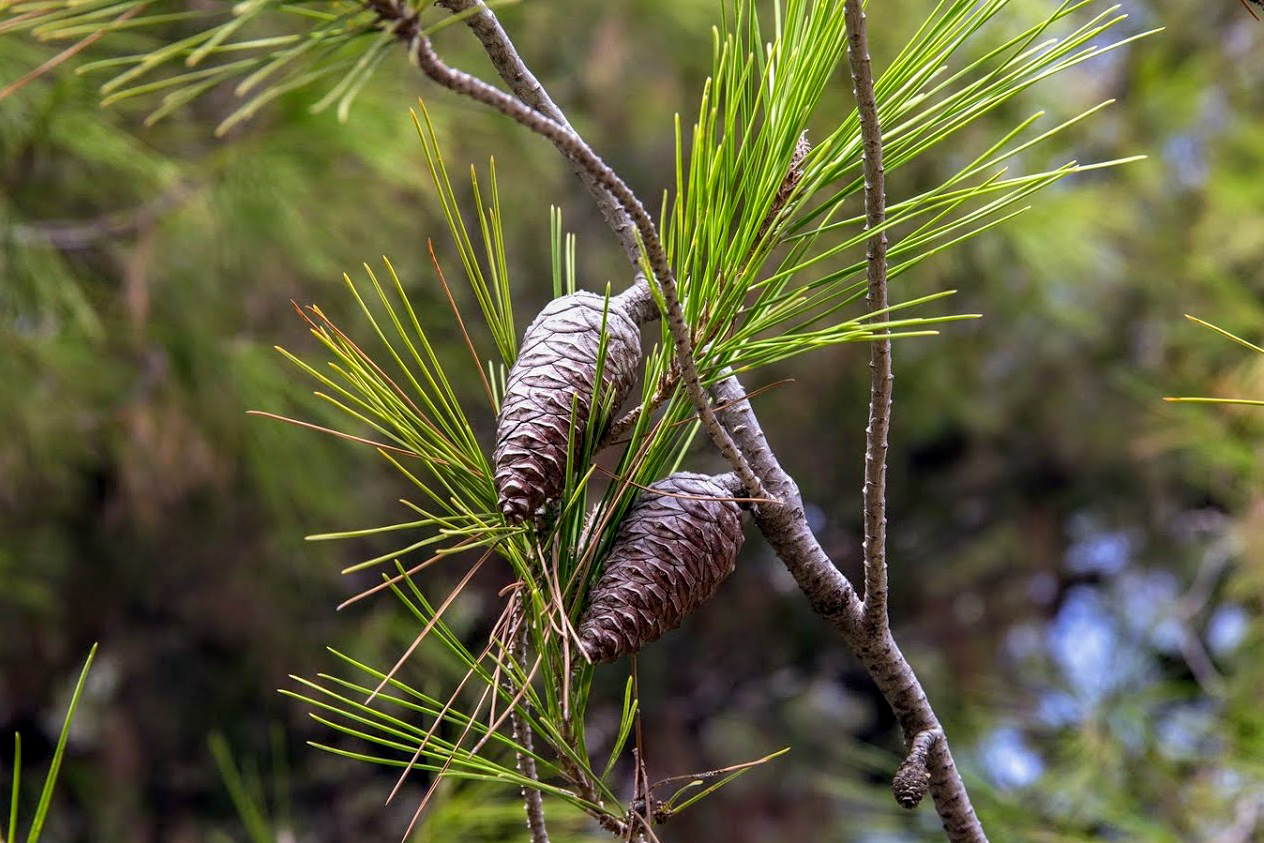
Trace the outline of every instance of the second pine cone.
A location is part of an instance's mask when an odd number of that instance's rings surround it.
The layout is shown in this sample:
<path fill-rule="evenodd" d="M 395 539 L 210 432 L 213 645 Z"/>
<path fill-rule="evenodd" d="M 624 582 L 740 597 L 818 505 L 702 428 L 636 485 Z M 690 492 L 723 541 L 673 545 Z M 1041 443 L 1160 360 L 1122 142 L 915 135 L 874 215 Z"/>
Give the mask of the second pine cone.
<path fill-rule="evenodd" d="M 716 498 L 731 498 L 741 490 L 733 474 L 716 477 L 681 471 L 653 484 L 625 516 L 577 632 L 585 653 L 592 662 L 609 662 L 636 651 L 680 624 L 687 615 L 712 596 L 722 582 L 733 570 L 743 539 L 741 511 L 736 502 Z"/>

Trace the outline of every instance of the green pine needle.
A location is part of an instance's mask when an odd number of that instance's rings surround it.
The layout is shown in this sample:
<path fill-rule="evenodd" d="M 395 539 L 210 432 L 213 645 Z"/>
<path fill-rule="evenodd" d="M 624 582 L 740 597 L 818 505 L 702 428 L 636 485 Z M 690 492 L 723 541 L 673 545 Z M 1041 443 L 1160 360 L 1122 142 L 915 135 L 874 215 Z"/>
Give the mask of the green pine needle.
<path fill-rule="evenodd" d="M 83 693 L 89 671 L 99 646 L 94 643 L 89 652 L 74 688 L 36 808 L 27 837 L 27 843 L 37 843 L 43 830 L 64 756 L 74 715 Z M 16 843 L 18 830 L 18 804 L 20 791 L 21 755 L 21 736 L 15 733 L 14 742 L 13 776 L 7 836 L 3 838 L 11 843 Z"/>
<path fill-rule="evenodd" d="M 1236 398 L 1194 397 L 1164 397 L 1165 401 L 1175 403 L 1221 404 L 1225 405 L 1264 406 L 1264 400 Z M 1264 348 L 1248 341 L 1226 330 L 1186 313 L 1187 319 L 1216 333 L 1254 352 L 1264 354 Z"/>

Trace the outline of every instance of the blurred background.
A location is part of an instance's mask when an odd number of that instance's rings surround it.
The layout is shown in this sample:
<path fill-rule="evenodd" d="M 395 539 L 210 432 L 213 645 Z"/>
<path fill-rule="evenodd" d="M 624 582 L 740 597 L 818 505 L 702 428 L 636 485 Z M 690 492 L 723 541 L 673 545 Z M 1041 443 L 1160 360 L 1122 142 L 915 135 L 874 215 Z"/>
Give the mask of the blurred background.
<path fill-rule="evenodd" d="M 328 732 L 275 690 L 333 665 L 327 644 L 379 665 L 393 664 L 417 630 L 390 599 L 333 610 L 364 583 L 337 572 L 394 544 L 304 542 L 303 535 L 399 521 L 405 481 L 367 449 L 244 413 L 250 408 L 327 421 L 309 383 L 273 349 L 314 350 L 290 302 L 316 303 L 347 326 L 357 323 L 340 275 L 389 255 L 419 308 L 447 307 L 425 251 L 428 237 L 451 272 L 458 267 L 407 108 L 424 95 L 454 176 L 495 156 L 521 328 L 549 294 L 549 202 L 578 236 L 583 285 L 624 284 L 623 257 L 554 151 L 508 122 L 425 84 L 399 55 L 387 60 L 343 125 L 331 113 L 309 114 L 310 94 L 286 96 L 222 140 L 212 135 L 232 96 L 213 94 L 149 128 L 142 121 L 152 102 L 100 108 L 96 79 L 70 73 L 81 60 L 110 54 L 95 47 L 0 102 L 0 737 L 0 787 L 8 787 L 8 734 L 24 735 L 24 804 L 33 804 L 75 678 L 92 641 L 102 644 L 74 730 L 45 839 L 70 841 L 399 840 L 422 784 L 384 809 L 394 775 L 307 747 Z M 1145 153 L 1147 160 L 1079 176 L 1037 195 L 1032 211 L 902 276 L 894 298 L 957 287 L 943 309 L 985 316 L 897 346 L 890 480 L 893 624 L 943 719 L 991 839 L 1245 842 L 1264 839 L 1264 492 L 1264 411 L 1162 403 L 1164 394 L 1264 397 L 1264 359 L 1184 320 L 1189 312 L 1257 342 L 1264 333 L 1264 29 L 1236 0 L 1125 1 L 1126 34 L 1163 26 L 1164 31 L 1039 85 L 959 139 L 963 156 L 977 154 L 1020 117 L 1043 108 L 1054 122 L 1109 97 L 1118 101 L 1023 160 L 1030 169 Z M 663 840 L 940 840 L 934 811 L 901 812 L 885 790 L 901 745 L 888 708 L 755 535 L 720 596 L 639 660 L 650 778 L 710 769 L 790 746 L 792 751 L 671 821 Z M 673 113 L 692 118 L 710 59 L 713 0 L 635 0 L 616 4 L 532 3 L 501 12 L 521 51 L 582 133 L 647 198 L 672 185 Z M 858 572 L 868 349 L 849 345 L 759 373 L 758 383 L 794 378 L 756 400 L 771 442 L 802 485 L 818 535 L 849 575 Z M 413 840 L 526 840 L 514 793 L 448 788 Z M 913 31 L 926 4 L 889 0 L 871 14 L 876 63 Z M 0 38 L 0 85 L 14 80 L 61 49 L 11 35 Z M 893 192 L 937 182 L 957 166 L 947 148 L 899 174 Z M 617 718 L 624 668 L 600 676 L 592 733 Z M 439 44 L 454 64 L 487 75 L 486 61 L 457 26 Z M 463 622 L 473 636 L 486 621 L 472 606 Z"/>

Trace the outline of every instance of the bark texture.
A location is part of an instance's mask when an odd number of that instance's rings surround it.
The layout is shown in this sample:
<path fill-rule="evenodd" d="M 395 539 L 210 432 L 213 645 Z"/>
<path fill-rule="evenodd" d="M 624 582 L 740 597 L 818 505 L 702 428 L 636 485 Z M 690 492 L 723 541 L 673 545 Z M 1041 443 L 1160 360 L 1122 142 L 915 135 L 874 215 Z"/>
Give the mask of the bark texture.
<path fill-rule="evenodd" d="M 625 516 L 578 631 L 583 650 L 592 662 L 609 662 L 637 651 L 679 625 L 687 615 L 712 596 L 733 569 L 743 538 L 741 510 L 730 498 L 740 483 L 733 474 L 716 477 L 681 471 L 654 484 Z"/>
<path fill-rule="evenodd" d="M 595 400 L 605 401 L 610 396 L 613 410 L 623 403 L 636 380 L 642 357 L 638 326 L 618 301 L 580 291 L 554 300 L 544 308 L 526 331 L 519 356 L 511 370 L 497 424 L 497 441 L 494 455 L 495 477 L 500 509 L 510 523 L 541 522 L 563 491 L 568 454 L 583 441 Z M 601 389 L 596 389 L 603 323 L 606 337 L 605 353 L 601 363 Z M 594 431 L 598 439 L 603 431 Z"/>

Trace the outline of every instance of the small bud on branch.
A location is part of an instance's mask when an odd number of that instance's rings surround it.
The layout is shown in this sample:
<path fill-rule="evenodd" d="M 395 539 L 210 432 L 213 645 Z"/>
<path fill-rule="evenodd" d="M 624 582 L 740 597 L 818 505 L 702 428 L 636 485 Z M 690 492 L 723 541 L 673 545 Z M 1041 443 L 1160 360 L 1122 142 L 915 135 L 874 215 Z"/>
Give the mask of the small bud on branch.
<path fill-rule="evenodd" d="M 928 792 L 931 776 L 928 765 L 928 755 L 935 742 L 942 737 L 942 732 L 937 729 L 919 732 L 912 742 L 909 754 L 899 767 L 893 778 L 892 790 L 897 802 L 906 809 L 914 809 Z"/>

